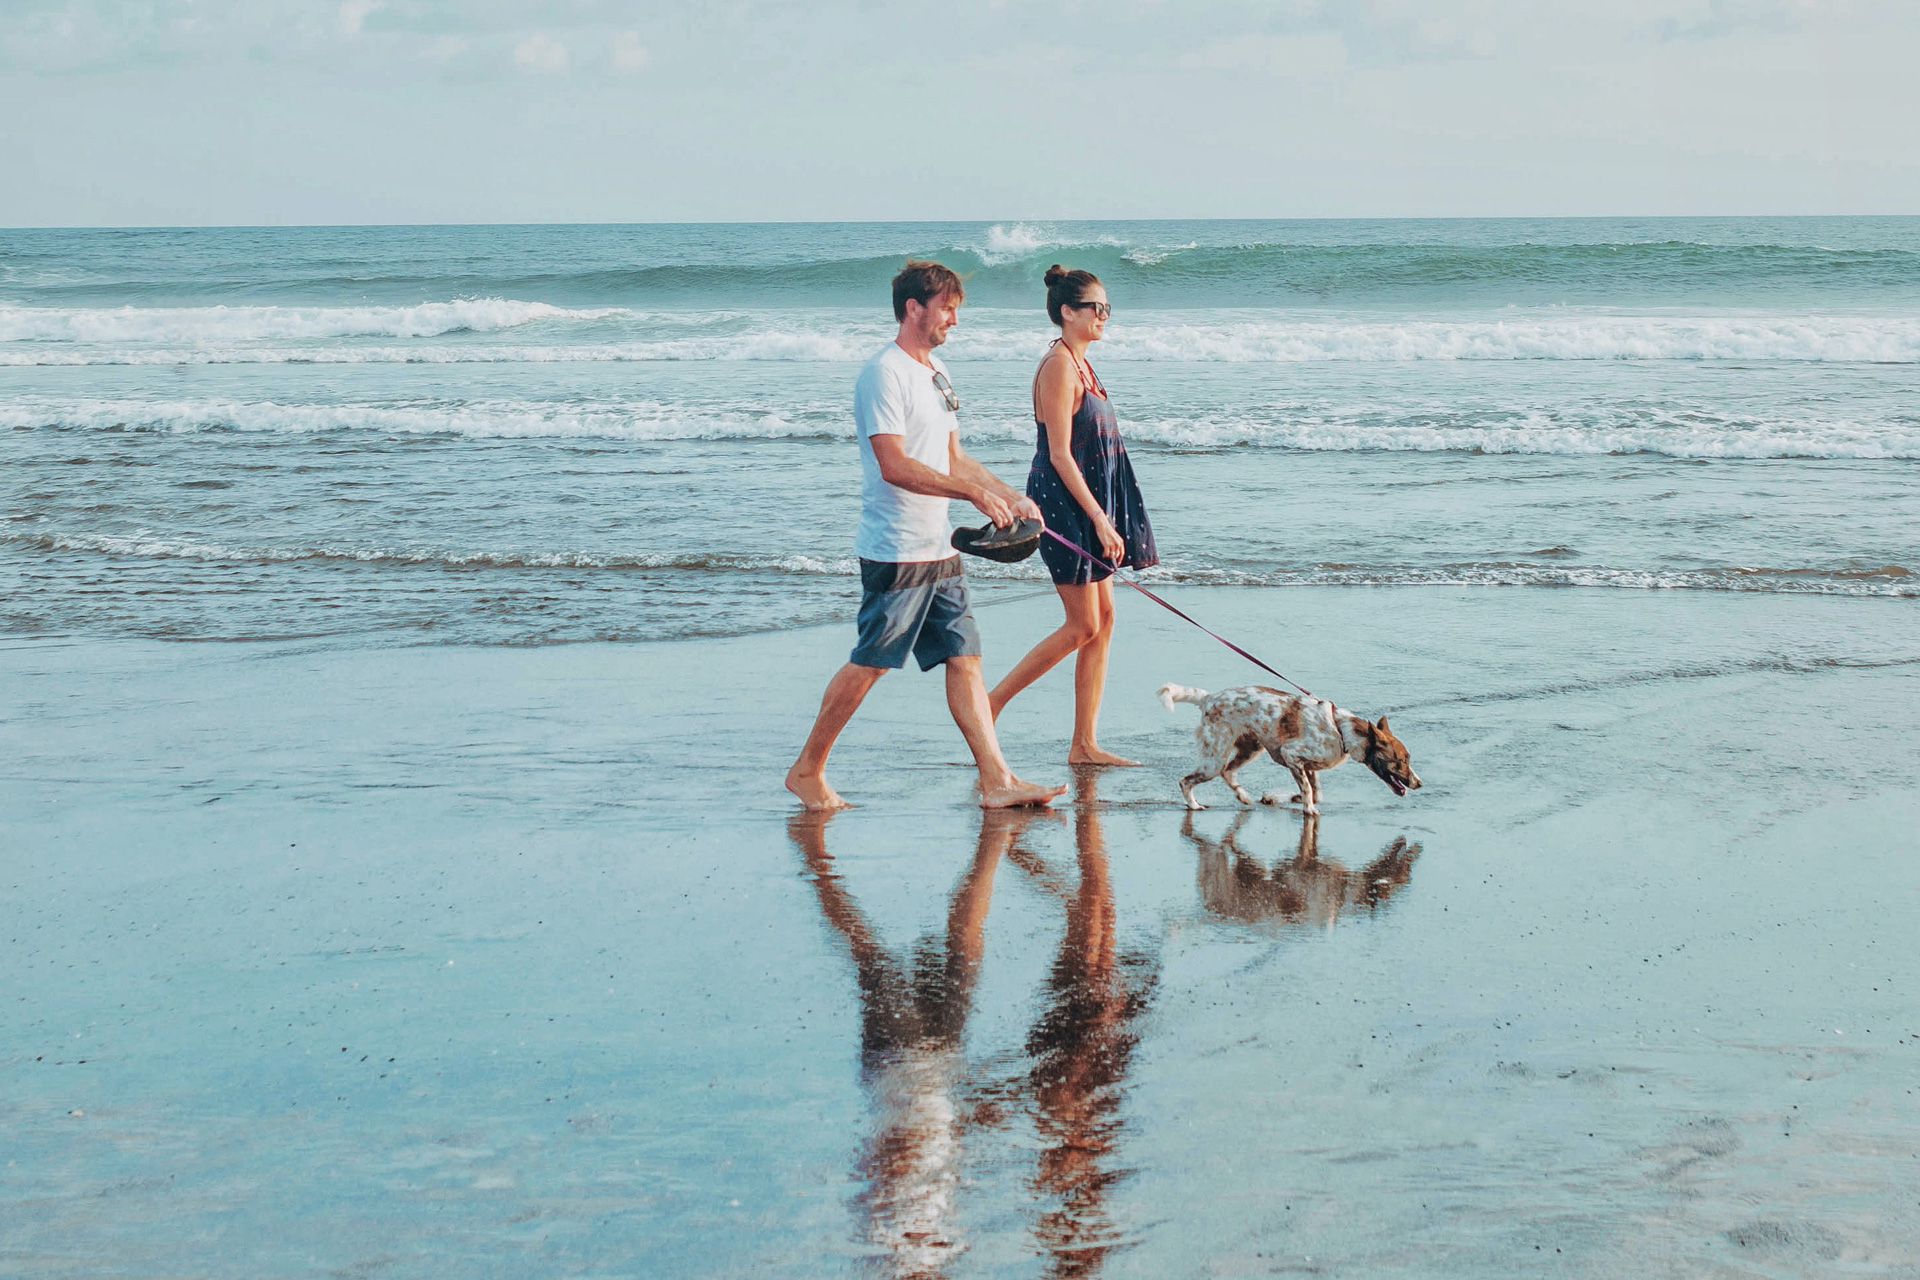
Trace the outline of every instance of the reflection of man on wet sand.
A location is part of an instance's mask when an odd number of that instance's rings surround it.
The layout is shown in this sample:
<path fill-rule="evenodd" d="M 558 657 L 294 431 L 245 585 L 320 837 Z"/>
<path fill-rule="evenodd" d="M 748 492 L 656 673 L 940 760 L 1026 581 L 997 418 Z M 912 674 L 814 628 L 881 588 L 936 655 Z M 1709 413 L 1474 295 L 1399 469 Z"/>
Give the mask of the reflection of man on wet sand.
<path fill-rule="evenodd" d="M 966 1120 L 960 1096 L 966 1070 L 962 1041 L 984 942 L 984 927 L 997 866 L 1036 814 L 1030 811 L 984 811 L 975 858 L 955 889 L 949 907 L 944 948 L 921 947 L 911 966 L 888 952 L 842 882 L 824 842 L 830 814 L 799 814 L 789 820 L 789 833 L 804 858 L 826 919 L 846 942 L 859 988 L 862 1029 L 861 1073 L 874 1109 L 874 1129 L 859 1166 L 869 1188 L 864 1198 L 869 1241 L 889 1251 L 897 1276 L 935 1275 L 962 1251 L 954 1217 Z"/>
<path fill-rule="evenodd" d="M 1242 811 L 1218 842 L 1198 835 L 1189 812 L 1180 830 L 1200 851 L 1198 878 L 1203 905 L 1210 914 L 1248 923 L 1278 918 L 1291 922 L 1330 927 L 1346 907 L 1377 907 L 1409 879 L 1421 847 L 1398 836 L 1371 862 L 1356 874 L 1337 861 L 1320 859 L 1317 847 L 1317 816 L 1304 816 L 1295 856 L 1268 869 L 1237 845 L 1237 834 L 1251 814 Z"/>

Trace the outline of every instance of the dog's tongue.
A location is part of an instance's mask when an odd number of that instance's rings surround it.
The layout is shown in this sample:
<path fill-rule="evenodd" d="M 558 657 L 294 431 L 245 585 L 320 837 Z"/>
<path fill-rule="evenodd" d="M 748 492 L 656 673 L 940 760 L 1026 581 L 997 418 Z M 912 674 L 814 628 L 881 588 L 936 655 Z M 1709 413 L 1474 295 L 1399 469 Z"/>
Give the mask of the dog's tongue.
<path fill-rule="evenodd" d="M 1393 779 L 1388 779 L 1389 785 L 1393 792 L 1398 796 L 1404 796 L 1408 793 L 1408 789 L 1398 781 Z"/>

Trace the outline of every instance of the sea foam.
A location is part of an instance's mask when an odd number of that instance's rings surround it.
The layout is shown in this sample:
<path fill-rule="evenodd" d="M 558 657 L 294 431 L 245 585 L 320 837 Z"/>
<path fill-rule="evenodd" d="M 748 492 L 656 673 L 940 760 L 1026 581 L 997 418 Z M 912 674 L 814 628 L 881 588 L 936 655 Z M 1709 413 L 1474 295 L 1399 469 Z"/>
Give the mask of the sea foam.
<path fill-rule="evenodd" d="M 1517 562 L 1488 562 L 1431 566 L 1403 565 L 1220 566 L 1188 554 L 1138 575 L 1152 585 L 1265 587 L 1368 586 L 1580 587 L 1637 590 L 1694 590 L 1920 598 L 1920 576 L 1904 566 L 1706 567 L 1684 571 Z M 142 530 L 121 534 L 13 530 L 0 533 L 0 544 L 45 551 L 94 553 L 110 557 L 231 564 L 263 564 L 317 561 L 513 570 L 561 569 L 681 572 L 697 574 L 761 574 L 844 578 L 857 572 L 858 561 L 844 556 L 730 554 L 694 551 L 667 553 L 610 549 L 462 548 L 324 543 L 287 545 L 229 543 Z M 1045 582 L 1038 560 L 1012 565 L 969 561 L 968 574 L 984 579 Z"/>
<path fill-rule="evenodd" d="M 1135 447 L 1280 449 L 1302 451 L 1583 455 L 1649 453 L 1681 458 L 1920 459 L 1920 421 L 1908 416 L 1875 419 L 1779 412 L 1766 416 L 1743 416 L 1685 403 L 1657 410 L 1602 404 L 1564 407 L 1280 406 L 1230 416 L 1122 415 L 1122 432 Z M 302 435 L 340 431 L 482 439 L 592 439 L 635 442 L 852 438 L 852 418 L 840 402 L 800 402 L 771 413 L 749 401 L 700 405 L 645 399 L 577 401 L 487 400 L 434 404 L 291 403 L 226 399 L 19 398 L 0 404 L 0 429 L 180 433 L 227 432 Z M 1034 433 L 1030 421 L 975 417 L 965 424 L 968 439 L 1028 442 Z"/>
<path fill-rule="evenodd" d="M 228 543 L 141 530 L 123 534 L 16 531 L 0 532 L 0 543 L 49 551 L 94 552 L 114 557 L 187 560 L 231 564 L 321 561 L 515 569 L 577 568 L 582 569 L 713 571 L 844 577 L 859 572 L 857 559 L 798 555 L 762 556 L 703 553 L 656 553 L 609 550 L 467 549 L 325 543 L 294 545 Z"/>
<path fill-rule="evenodd" d="M 264 306 L 68 308 L 0 305 L 0 342 L 131 343 L 188 345 L 222 342 L 360 337 L 421 338 L 460 332 L 487 333 L 550 320 L 595 320 L 619 313 L 617 308 L 569 309 L 544 303 L 498 298 L 479 298 L 424 303 L 404 307 Z"/>
<path fill-rule="evenodd" d="M 487 299 L 393 308 L 256 307 L 73 309 L 0 307 L 0 365 L 288 363 L 665 362 L 753 361 L 861 363 L 893 335 L 886 318 L 842 310 L 689 316 L 612 308 L 566 309 L 542 303 Z M 1239 364 L 1571 361 L 1753 361 L 1910 364 L 1920 362 L 1920 316 L 1835 314 L 1679 316 L 1526 311 L 1476 318 L 1377 318 L 1286 312 L 1160 312 L 1118 314 L 1096 352 L 1099 361 Z M 984 308 L 964 313 L 943 354 L 951 361 L 1030 362 L 1043 353 L 1052 328 L 1029 312 Z M 562 341 L 528 342 L 523 327 L 540 324 L 594 327 L 555 329 Z M 455 344 L 426 341 L 454 334 L 472 335 Z"/>
<path fill-rule="evenodd" d="M 0 405 L 0 428 L 174 433 L 233 432 L 302 435 L 331 432 L 367 432 L 391 435 L 447 435 L 483 439 L 600 439 L 646 441 L 836 437 L 851 432 L 842 412 L 810 424 L 776 413 L 709 411 L 651 400 L 582 405 L 518 401 L 478 401 L 455 405 L 316 404 L 225 400 L 132 400 L 90 399 L 62 402 L 23 399 Z"/>

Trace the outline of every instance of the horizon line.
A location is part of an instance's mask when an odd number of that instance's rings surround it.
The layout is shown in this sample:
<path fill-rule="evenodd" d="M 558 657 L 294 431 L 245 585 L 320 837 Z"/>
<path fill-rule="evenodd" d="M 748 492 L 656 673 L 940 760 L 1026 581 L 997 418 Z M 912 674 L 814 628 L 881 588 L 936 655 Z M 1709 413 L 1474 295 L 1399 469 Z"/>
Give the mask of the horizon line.
<path fill-rule="evenodd" d="M 114 232 L 212 230 L 366 230 L 482 228 L 735 227 L 1028 225 L 1032 224 L 1221 223 L 1437 222 L 1706 221 L 1801 221 L 1855 219 L 1920 219 L 1920 213 L 1773 213 L 1679 214 L 1667 213 L 1271 216 L 1195 217 L 1056 217 L 780 219 L 652 219 L 617 221 L 521 220 L 476 221 L 318 222 L 34 223 L 0 225 L 0 232 L 31 231 L 91 231 Z"/>

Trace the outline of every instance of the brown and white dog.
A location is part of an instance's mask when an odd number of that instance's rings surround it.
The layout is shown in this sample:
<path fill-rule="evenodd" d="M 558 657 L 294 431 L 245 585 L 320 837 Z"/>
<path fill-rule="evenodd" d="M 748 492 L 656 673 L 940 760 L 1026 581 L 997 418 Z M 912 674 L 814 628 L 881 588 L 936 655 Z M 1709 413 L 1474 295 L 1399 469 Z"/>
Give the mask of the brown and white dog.
<path fill-rule="evenodd" d="M 1318 814 L 1318 773 L 1351 759 L 1361 761 L 1400 797 L 1422 785 L 1412 768 L 1406 747 L 1390 732 L 1386 716 L 1372 723 L 1327 701 L 1298 697 L 1270 687 L 1240 686 L 1214 693 L 1169 683 L 1158 690 L 1160 700 L 1170 712 L 1177 701 L 1198 704 L 1203 714 L 1195 735 L 1201 751 L 1198 767 L 1181 779 L 1180 788 L 1188 810 L 1206 807 L 1194 799 L 1193 787 L 1218 776 L 1244 806 L 1255 800 L 1237 781 L 1237 770 L 1263 749 L 1291 773 L 1298 793 L 1281 801 L 1276 791 L 1260 798 L 1263 804 L 1301 803 L 1306 814 Z"/>

